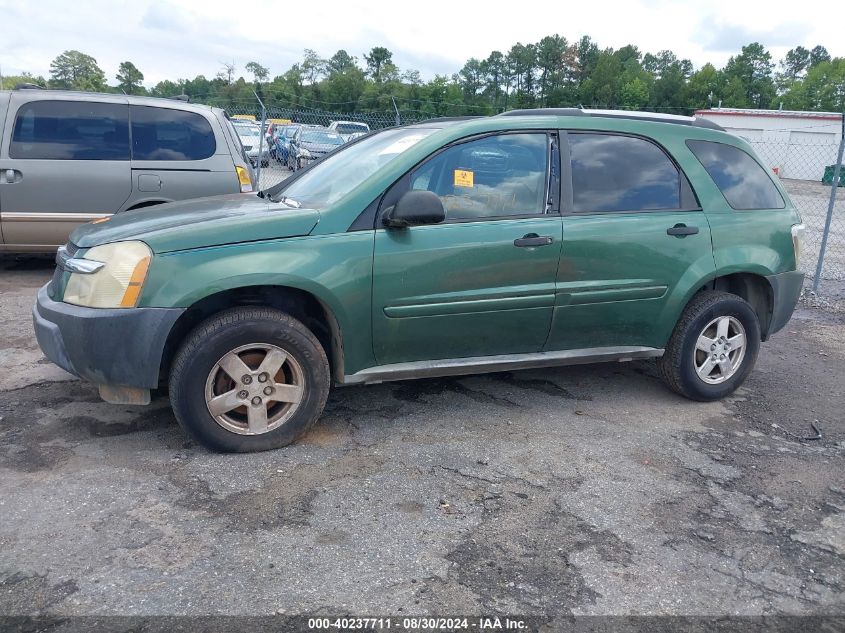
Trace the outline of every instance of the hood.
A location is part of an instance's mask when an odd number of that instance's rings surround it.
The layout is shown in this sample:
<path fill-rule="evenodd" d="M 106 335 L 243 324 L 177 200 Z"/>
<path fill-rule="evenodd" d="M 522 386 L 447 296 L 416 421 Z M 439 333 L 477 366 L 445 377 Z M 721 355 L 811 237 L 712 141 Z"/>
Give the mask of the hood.
<path fill-rule="evenodd" d="M 111 242 L 133 240 L 143 240 L 157 253 L 231 243 L 308 235 L 319 221 L 319 212 L 313 209 L 298 209 L 265 200 L 252 193 L 243 193 L 209 197 L 159 205 L 115 214 L 107 222 L 83 224 L 71 234 L 70 241 L 83 249 Z"/>

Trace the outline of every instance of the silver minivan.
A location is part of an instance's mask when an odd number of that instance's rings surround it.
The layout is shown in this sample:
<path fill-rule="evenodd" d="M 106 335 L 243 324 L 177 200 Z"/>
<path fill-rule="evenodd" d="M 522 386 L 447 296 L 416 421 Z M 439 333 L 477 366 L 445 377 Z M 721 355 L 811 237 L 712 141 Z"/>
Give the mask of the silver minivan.
<path fill-rule="evenodd" d="M 224 110 L 177 100 L 108 94 L 32 89 L 0 90 L 0 252 L 50 252 L 66 242 L 70 233 L 80 224 L 105 218 L 114 213 L 184 199 L 255 190 L 253 173 L 242 146 Z"/>

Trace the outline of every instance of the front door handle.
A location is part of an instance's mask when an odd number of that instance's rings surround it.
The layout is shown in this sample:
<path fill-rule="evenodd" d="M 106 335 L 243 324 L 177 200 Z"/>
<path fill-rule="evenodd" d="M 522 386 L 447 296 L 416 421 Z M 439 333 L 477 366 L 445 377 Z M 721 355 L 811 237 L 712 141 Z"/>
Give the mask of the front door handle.
<path fill-rule="evenodd" d="M 535 233 L 528 233 L 522 237 L 514 240 L 514 246 L 519 247 L 536 247 L 549 245 L 553 243 L 553 237 L 549 236 L 540 236 Z"/>
<path fill-rule="evenodd" d="M 671 235 L 673 236 L 680 237 L 697 234 L 699 233 L 699 228 L 695 226 L 688 226 L 684 224 L 678 224 L 673 227 L 667 229 L 666 231 L 667 235 Z"/>

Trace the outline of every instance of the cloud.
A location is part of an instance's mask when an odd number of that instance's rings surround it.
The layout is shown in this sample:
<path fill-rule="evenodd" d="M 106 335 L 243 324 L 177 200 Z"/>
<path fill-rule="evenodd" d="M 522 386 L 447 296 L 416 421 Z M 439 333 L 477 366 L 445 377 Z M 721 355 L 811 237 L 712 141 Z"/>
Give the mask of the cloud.
<path fill-rule="evenodd" d="M 191 21 L 182 9 L 167 2 L 158 2 L 149 7 L 142 18 L 140 23 L 140 27 L 174 32 L 183 32 L 189 29 L 191 25 Z"/>
<path fill-rule="evenodd" d="M 752 29 L 740 24 L 729 24 L 712 16 L 707 16 L 700 21 L 694 37 L 695 41 L 701 44 L 705 51 L 737 53 L 744 46 L 753 42 L 758 42 L 767 48 L 784 46 L 793 47 L 803 43 L 815 28 L 810 24 L 798 22 L 787 22 L 765 30 Z"/>

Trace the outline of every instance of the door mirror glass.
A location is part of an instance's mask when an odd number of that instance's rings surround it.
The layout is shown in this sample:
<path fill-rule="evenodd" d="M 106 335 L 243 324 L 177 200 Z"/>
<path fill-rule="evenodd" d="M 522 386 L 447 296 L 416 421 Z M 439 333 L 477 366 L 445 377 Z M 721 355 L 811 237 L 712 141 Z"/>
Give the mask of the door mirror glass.
<path fill-rule="evenodd" d="M 384 226 L 399 228 L 419 225 L 436 224 L 444 221 L 446 216 L 445 208 L 440 198 L 434 192 L 423 190 L 411 190 L 404 193 L 394 206 L 388 209 L 383 220 Z"/>

